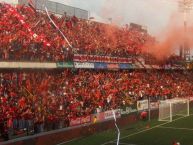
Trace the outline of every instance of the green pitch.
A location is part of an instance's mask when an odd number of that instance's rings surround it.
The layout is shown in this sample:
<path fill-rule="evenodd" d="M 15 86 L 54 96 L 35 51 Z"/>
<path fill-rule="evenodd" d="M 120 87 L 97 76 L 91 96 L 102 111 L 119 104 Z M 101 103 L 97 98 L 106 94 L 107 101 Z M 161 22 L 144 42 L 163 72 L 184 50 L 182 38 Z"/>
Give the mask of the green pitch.
<path fill-rule="evenodd" d="M 154 120 L 150 122 L 139 121 L 139 122 L 131 126 L 131 125 L 121 129 L 120 145 L 172 145 L 172 141 L 177 141 L 181 143 L 181 145 L 193 145 L 193 115 L 191 115 L 187 117 L 181 117 L 177 116 L 175 117 L 173 122 L 159 122 L 155 120 Z M 107 131 L 97 134 L 93 135 L 79 139 L 63 144 L 61 145 L 116 145 L 116 140 L 117 136 L 116 131 L 115 129 Z M 192 114 L 193 112 L 193 108 L 190 112 Z M 149 125 L 149 127 L 146 126 Z"/>

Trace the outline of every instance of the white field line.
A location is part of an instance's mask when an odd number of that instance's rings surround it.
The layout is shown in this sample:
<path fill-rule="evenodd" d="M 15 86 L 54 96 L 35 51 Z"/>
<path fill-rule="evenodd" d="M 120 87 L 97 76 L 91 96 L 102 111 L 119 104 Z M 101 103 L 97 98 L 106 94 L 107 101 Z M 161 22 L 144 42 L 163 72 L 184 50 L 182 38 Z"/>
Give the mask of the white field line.
<path fill-rule="evenodd" d="M 62 145 L 76 140 L 80 139 L 81 138 L 77 138 L 67 141 L 62 142 L 55 145 Z"/>
<path fill-rule="evenodd" d="M 176 130 L 180 130 L 193 131 L 193 129 L 187 128 L 181 128 L 171 127 L 167 127 L 161 126 L 157 128 L 171 129 Z"/>
<path fill-rule="evenodd" d="M 137 135 L 144 132 L 157 128 L 163 125 L 165 125 L 176 121 L 184 118 L 188 117 L 188 116 L 185 116 L 175 119 L 171 122 L 166 122 L 155 126 L 151 128 L 140 131 L 132 134 L 130 134 L 126 136 L 121 137 L 120 140 L 131 136 Z M 100 145 L 105 145 L 115 141 L 117 140 L 111 140 L 102 144 Z M 190 116 L 192 115 L 188 115 Z"/>
<path fill-rule="evenodd" d="M 123 143 L 119 143 L 119 145 L 137 145 L 135 144 Z M 114 141 L 113 143 L 115 143 Z"/>
<path fill-rule="evenodd" d="M 123 143 L 119 143 L 119 145 L 137 145 L 135 144 Z M 111 142 L 114 143 L 116 142 Z"/>

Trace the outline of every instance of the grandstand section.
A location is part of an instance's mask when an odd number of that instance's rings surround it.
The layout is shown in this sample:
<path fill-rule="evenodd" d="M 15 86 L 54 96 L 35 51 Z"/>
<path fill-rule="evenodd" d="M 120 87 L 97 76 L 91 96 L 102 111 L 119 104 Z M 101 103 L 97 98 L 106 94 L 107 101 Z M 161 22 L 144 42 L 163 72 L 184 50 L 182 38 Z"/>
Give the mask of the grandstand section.
<path fill-rule="evenodd" d="M 126 57 L 136 55 L 140 53 L 143 44 L 151 38 L 151 36 L 135 29 L 121 29 L 115 26 L 111 26 L 109 25 L 96 22 L 89 22 L 89 23 L 85 20 L 78 19 L 76 16 L 70 17 L 64 15 L 64 16 L 60 18 L 56 16 L 52 15 L 51 16 L 57 23 L 59 27 L 66 36 L 70 43 L 74 49 L 70 49 L 68 45 L 64 40 L 58 33 L 53 25 L 45 14 L 34 10 L 29 7 L 21 6 L 17 6 L 17 10 L 13 7 L 9 5 L 1 4 L 1 10 L 2 14 L 1 19 L 2 30 L 0 34 L 2 39 L 0 44 L 2 48 L 6 48 L 0 53 L 1 54 L 0 58 L 6 60 L 12 60 L 35 61 L 61 61 L 72 60 L 72 53 L 95 55 L 102 55 L 118 57 Z M 112 34 L 108 34 L 108 31 L 112 31 Z M 10 48 L 8 49 L 7 47 L 10 43 Z M 10 9 L 15 10 L 11 13 Z M 15 26 L 15 29 L 10 29 Z M 7 30 L 10 33 L 6 33 Z"/>

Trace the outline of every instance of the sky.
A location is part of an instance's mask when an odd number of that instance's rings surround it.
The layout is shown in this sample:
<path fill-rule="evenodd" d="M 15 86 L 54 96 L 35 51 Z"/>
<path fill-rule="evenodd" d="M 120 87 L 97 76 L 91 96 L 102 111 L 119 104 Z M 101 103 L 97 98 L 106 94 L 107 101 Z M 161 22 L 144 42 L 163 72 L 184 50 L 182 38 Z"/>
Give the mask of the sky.
<path fill-rule="evenodd" d="M 90 12 L 90 16 L 94 16 L 95 17 L 97 21 L 101 21 L 108 22 L 107 20 L 108 18 L 112 18 L 113 22 L 120 25 L 126 24 L 131 22 L 135 23 L 140 24 L 148 28 L 148 29 L 152 34 L 156 35 L 162 31 L 168 24 L 173 14 L 181 14 L 177 11 L 179 10 L 178 5 L 178 1 L 176 0 L 51 0 L 58 2 L 77 7 L 88 10 Z"/>

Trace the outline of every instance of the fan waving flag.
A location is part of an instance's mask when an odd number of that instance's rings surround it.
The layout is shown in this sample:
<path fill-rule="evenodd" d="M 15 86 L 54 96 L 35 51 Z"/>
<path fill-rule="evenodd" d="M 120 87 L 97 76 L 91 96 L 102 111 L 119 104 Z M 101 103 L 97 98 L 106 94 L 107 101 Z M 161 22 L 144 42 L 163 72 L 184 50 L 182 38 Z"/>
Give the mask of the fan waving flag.
<path fill-rule="evenodd" d="M 26 23 L 24 18 L 15 8 L 10 5 L 6 5 L 6 6 L 9 10 L 18 20 L 27 31 L 29 32 L 30 36 L 36 40 L 43 42 L 43 45 L 48 47 L 52 46 L 51 45 L 46 39 L 44 35 L 41 36 L 32 31 L 32 30 L 29 24 Z"/>

